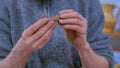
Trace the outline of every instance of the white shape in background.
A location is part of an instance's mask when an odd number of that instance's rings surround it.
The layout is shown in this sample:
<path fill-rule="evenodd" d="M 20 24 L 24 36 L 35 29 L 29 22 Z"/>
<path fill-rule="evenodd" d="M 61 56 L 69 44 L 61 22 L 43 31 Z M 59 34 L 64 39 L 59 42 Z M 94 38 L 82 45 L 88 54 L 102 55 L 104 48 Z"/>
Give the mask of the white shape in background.
<path fill-rule="evenodd" d="M 120 52 L 114 52 L 114 63 L 116 64 L 120 64 Z"/>

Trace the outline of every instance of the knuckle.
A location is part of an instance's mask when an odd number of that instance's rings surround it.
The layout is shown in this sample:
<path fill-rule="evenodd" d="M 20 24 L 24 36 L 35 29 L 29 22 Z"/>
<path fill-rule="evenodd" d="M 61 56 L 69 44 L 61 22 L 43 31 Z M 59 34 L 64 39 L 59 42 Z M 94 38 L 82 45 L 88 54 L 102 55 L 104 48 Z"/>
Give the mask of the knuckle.
<path fill-rule="evenodd" d="M 34 34 L 38 37 L 41 36 L 41 33 L 39 31 Z"/>
<path fill-rule="evenodd" d="M 71 22 L 71 19 L 69 19 L 64 22 Z"/>
<path fill-rule="evenodd" d="M 85 25 L 86 30 L 88 27 L 88 25 Z"/>
<path fill-rule="evenodd" d="M 42 36 L 44 35 L 45 31 L 45 29 L 41 30 L 40 29 L 37 33 L 37 35 L 41 37 Z"/>
<path fill-rule="evenodd" d="M 76 29 L 79 30 L 80 29 L 79 26 L 76 26 Z"/>
<path fill-rule="evenodd" d="M 85 17 L 84 20 L 84 22 L 88 23 L 88 21 Z"/>
<path fill-rule="evenodd" d="M 23 35 L 25 35 L 27 31 L 27 29 L 25 29 L 22 34 Z"/>
<path fill-rule="evenodd" d="M 41 43 L 36 42 L 38 43 L 34 43 L 32 46 L 33 49 L 36 49 L 39 45 Z"/>
<path fill-rule="evenodd" d="M 34 31 L 35 29 L 32 25 L 30 28 L 30 31 Z"/>
<path fill-rule="evenodd" d="M 71 11 L 75 11 L 73 9 L 69 9 Z"/>
<path fill-rule="evenodd" d="M 41 38 L 41 34 L 37 32 L 35 35 L 36 38 Z"/>
<path fill-rule="evenodd" d="M 44 40 L 49 40 L 49 37 L 50 33 L 49 35 L 50 31 L 44 38 Z"/>
<path fill-rule="evenodd" d="M 86 32 L 85 28 L 84 30 L 83 28 L 81 31 L 82 34 L 85 34 Z"/>
<path fill-rule="evenodd" d="M 25 41 L 26 37 L 26 32 L 25 30 L 22 34 L 22 37 Z"/>
<path fill-rule="evenodd" d="M 26 40 L 25 43 L 27 45 L 31 45 L 30 41 L 28 40 Z"/>
<path fill-rule="evenodd" d="M 79 15 L 79 13 L 77 12 L 73 12 L 77 15 Z"/>
<path fill-rule="evenodd" d="M 25 35 L 23 31 L 22 36 L 24 39 L 25 37 Z"/>
<path fill-rule="evenodd" d="M 40 23 L 44 23 L 44 24 L 50 19 L 48 18 L 44 18 L 42 19 L 41 19 Z"/>
<path fill-rule="evenodd" d="M 47 29 L 51 26 L 51 22 L 47 23 L 47 24 L 43 29 L 43 30 Z"/>
<path fill-rule="evenodd" d="M 81 22 L 77 19 L 75 19 L 75 23 L 78 23 Z"/>
<path fill-rule="evenodd" d="M 74 13 L 79 19 L 81 16 L 79 12 L 74 12 Z"/>
<path fill-rule="evenodd" d="M 46 36 L 46 41 L 49 40 L 48 36 L 47 38 Z"/>
<path fill-rule="evenodd" d="M 44 41 L 47 41 L 48 39 L 48 37 L 46 35 L 44 38 Z"/>
<path fill-rule="evenodd" d="M 46 35 L 45 38 L 48 38 L 51 32 L 50 30 Z"/>
<path fill-rule="evenodd" d="M 38 36 L 40 34 L 40 30 L 39 29 L 36 33 Z"/>

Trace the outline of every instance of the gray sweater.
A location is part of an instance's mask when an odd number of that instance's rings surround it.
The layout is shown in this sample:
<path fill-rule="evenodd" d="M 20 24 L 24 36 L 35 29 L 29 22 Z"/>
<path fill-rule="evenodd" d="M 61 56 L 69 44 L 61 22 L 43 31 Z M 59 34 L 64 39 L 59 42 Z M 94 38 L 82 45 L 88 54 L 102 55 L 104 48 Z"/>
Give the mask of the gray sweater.
<path fill-rule="evenodd" d="M 65 9 L 73 9 L 77 11 L 81 14 L 87 19 L 89 23 L 88 24 L 87 39 L 93 50 L 98 54 L 105 57 L 109 62 L 110 66 L 109 68 L 112 68 L 113 62 L 113 58 L 111 46 L 109 44 L 109 38 L 105 35 L 102 32 L 102 30 L 104 22 L 104 18 L 102 10 L 98 1 L 99 0 L 0 0 L 0 60 L 2 60 L 8 55 L 19 39 L 20 38 L 23 31 L 38 20 L 44 12 L 46 14 L 50 17 L 55 15 L 58 14 L 59 11 Z M 53 35 L 49 41 L 46 45 L 42 50 L 35 51 L 31 56 L 26 65 L 26 68 L 79 68 L 80 64 L 81 64 L 79 55 L 78 54 L 73 44 L 72 44 L 67 40 L 63 30 L 60 25 L 57 24 L 54 32 Z"/>

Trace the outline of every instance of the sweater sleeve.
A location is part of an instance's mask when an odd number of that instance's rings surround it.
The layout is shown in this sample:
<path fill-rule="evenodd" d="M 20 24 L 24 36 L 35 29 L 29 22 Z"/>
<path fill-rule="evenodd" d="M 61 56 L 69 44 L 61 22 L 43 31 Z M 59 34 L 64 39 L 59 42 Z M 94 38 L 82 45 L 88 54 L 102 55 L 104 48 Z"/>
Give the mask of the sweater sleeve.
<path fill-rule="evenodd" d="M 100 3 L 98 1 L 100 0 L 92 0 L 90 1 L 89 14 L 89 20 L 88 29 L 89 27 L 88 32 L 88 41 L 90 44 L 92 48 L 96 53 L 97 54 L 103 56 L 108 60 L 109 64 L 109 68 L 113 68 L 113 54 L 112 49 L 109 43 L 110 43 L 110 41 L 109 37 L 102 32 L 102 31 L 104 24 L 104 17 L 102 9 Z"/>
<path fill-rule="evenodd" d="M 10 31 L 10 26 L 9 13 L 7 8 L 4 3 L 5 3 L 4 0 L 0 0 L 0 60 L 2 60 L 8 55 L 12 48 L 11 38 Z"/>

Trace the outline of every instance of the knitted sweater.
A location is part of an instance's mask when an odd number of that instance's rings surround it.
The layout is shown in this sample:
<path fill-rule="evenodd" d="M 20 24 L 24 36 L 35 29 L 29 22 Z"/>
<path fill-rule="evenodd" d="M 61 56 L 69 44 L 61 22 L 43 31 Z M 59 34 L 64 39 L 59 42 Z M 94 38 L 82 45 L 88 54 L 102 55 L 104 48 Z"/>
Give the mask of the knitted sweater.
<path fill-rule="evenodd" d="M 60 10 L 69 9 L 73 9 L 75 10 L 85 17 L 88 21 L 87 40 L 89 43 L 91 47 L 95 52 L 95 53 L 105 57 L 109 62 L 109 68 L 112 68 L 113 61 L 112 50 L 110 45 L 109 44 L 109 38 L 105 35 L 102 32 L 102 30 L 104 22 L 104 16 L 100 5 L 98 1 L 99 0 L 0 0 L 0 60 L 2 60 L 8 55 L 19 39 L 20 38 L 23 31 L 38 20 L 41 16 L 44 13 L 48 15 L 48 17 L 51 17 L 57 14 Z M 81 63 L 80 60 L 80 58 L 77 51 L 74 46 L 74 45 L 69 42 L 66 37 L 63 29 L 58 23 L 51 38 L 44 48 L 40 50 L 34 52 L 31 56 L 26 65 L 26 68 L 79 68 Z"/>

